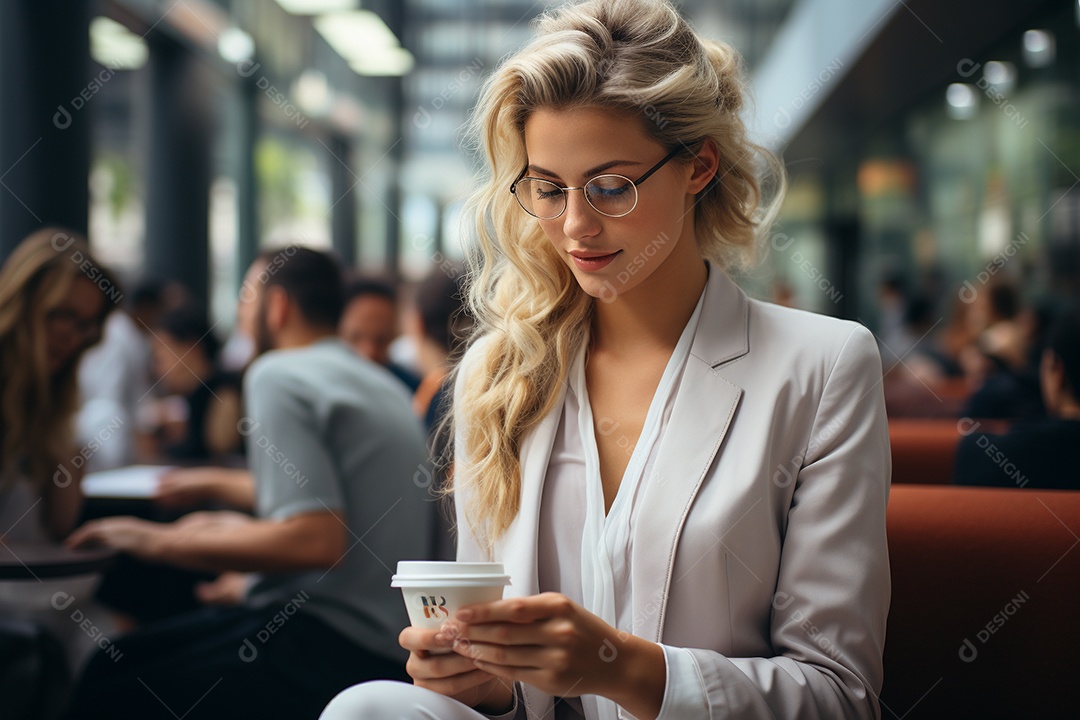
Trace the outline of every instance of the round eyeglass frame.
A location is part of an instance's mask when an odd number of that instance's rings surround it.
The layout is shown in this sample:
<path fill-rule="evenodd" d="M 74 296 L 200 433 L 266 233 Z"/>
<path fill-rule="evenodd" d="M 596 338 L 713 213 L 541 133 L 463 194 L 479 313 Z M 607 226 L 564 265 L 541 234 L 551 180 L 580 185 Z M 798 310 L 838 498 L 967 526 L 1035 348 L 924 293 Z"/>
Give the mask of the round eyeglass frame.
<path fill-rule="evenodd" d="M 514 195 L 517 202 L 522 209 L 531 216 L 541 220 L 551 220 L 559 218 L 565 213 L 568 206 L 568 193 L 573 190 L 582 190 L 589 205 L 597 212 L 607 217 L 617 218 L 626 216 L 636 208 L 639 199 L 638 186 L 646 180 L 678 154 L 684 147 L 678 146 L 670 151 L 666 156 L 648 170 L 635 181 L 623 175 L 612 173 L 601 174 L 589 179 L 583 186 L 575 187 L 562 187 L 547 179 L 526 176 L 529 167 L 524 168 L 519 176 L 509 187 L 509 192 Z M 627 181 L 634 190 L 634 199 L 633 204 L 626 212 L 618 214 L 612 214 L 605 212 L 594 205 L 586 190 L 594 181 L 608 177 L 616 177 Z M 561 210 L 556 214 L 549 217 L 538 215 L 525 206 L 521 198 L 516 192 L 517 186 L 523 180 L 533 180 L 547 183 L 561 190 L 562 200 Z"/>

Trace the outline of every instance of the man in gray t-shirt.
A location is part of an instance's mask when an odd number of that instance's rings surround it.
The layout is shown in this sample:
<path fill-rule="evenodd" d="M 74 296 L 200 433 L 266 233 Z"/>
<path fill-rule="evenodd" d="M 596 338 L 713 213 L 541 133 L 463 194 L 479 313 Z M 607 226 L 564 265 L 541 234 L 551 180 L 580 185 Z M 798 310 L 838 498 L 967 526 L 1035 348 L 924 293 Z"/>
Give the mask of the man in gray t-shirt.
<path fill-rule="evenodd" d="M 110 518 L 88 523 L 72 534 L 72 545 L 107 545 L 146 560 L 205 570 L 257 572 L 242 606 L 206 609 L 122 637 L 92 659 L 76 689 L 69 718 L 173 718 L 192 712 L 191 718 L 314 717 L 340 689 L 371 678 L 407 679 L 397 635 L 408 622 L 400 593 L 388 586 L 397 560 L 429 558 L 435 545 L 437 505 L 426 484 L 431 476 L 421 423 L 412 413 L 406 390 L 388 371 L 354 354 L 334 336 L 344 301 L 339 268 L 327 254 L 291 246 L 260 258 L 263 267 L 254 286 L 244 290 L 257 293 L 259 358 L 250 366 L 243 386 L 247 412 L 239 427 L 246 439 L 254 492 L 255 517 L 233 512 L 196 512 L 168 525 L 127 518 Z"/>
<path fill-rule="evenodd" d="M 403 661 L 408 656 L 397 644 L 397 635 L 408 623 L 400 591 L 390 588 L 390 578 L 398 559 L 423 558 L 431 550 L 436 507 L 423 483 L 413 482 L 428 461 L 421 425 L 408 404 L 406 387 L 385 369 L 359 358 L 337 338 L 330 337 L 301 348 L 271 351 L 254 362 L 245 379 L 246 412 L 253 422 L 246 431 L 249 462 L 255 482 L 257 516 L 277 521 L 304 513 L 330 513 L 348 529 L 341 558 L 328 569 L 263 575 L 249 593 L 249 601 L 260 606 L 289 599 L 304 589 L 310 596 L 304 608 L 371 652 Z"/>

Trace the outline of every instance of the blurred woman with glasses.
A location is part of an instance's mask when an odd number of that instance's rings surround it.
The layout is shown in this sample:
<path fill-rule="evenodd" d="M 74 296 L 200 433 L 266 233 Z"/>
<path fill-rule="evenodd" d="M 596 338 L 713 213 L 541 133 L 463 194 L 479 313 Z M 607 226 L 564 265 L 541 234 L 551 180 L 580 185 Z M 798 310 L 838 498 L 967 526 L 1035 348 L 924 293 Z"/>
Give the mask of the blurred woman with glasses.
<path fill-rule="evenodd" d="M 455 378 L 453 430 L 459 561 L 502 561 L 513 580 L 504 600 L 461 610 L 437 631 L 407 628 L 401 634 L 415 686 L 378 683 L 349 689 L 328 706 L 323 718 L 671 718 L 877 718 L 889 589 L 885 522 L 890 466 L 879 357 L 871 333 L 859 325 L 748 299 L 726 274 L 752 262 L 780 202 L 784 175 L 776 157 L 751 143 L 742 120 L 744 88 L 736 51 L 700 36 L 662 0 L 593 0 L 558 9 L 540 18 L 539 37 L 500 66 L 483 86 L 474 128 L 489 165 L 483 185 L 470 201 L 477 252 L 470 259 L 469 300 L 478 328 Z"/>
<path fill-rule="evenodd" d="M 39 528 L 55 540 L 64 537 L 74 526 L 81 504 L 78 481 L 82 464 L 76 460 L 73 419 L 79 403 L 77 373 L 79 360 L 84 351 L 99 340 L 105 318 L 115 307 L 121 293 L 111 274 L 92 257 L 84 240 L 72 233 L 53 228 L 38 231 L 24 240 L 0 268 L 0 493 L 0 516 L 17 518 L 26 511 L 16 499 L 24 493 L 42 501 L 33 514 L 22 519 L 14 529 L 0 522 L 0 530 L 8 539 L 24 532 L 37 535 L 31 528 Z"/>
<path fill-rule="evenodd" d="M 74 419 L 79 404 L 78 367 L 83 352 L 100 339 L 103 323 L 122 295 L 112 275 L 92 257 L 84 239 L 69 231 L 47 227 L 22 240 L 0 268 L 0 537 L 4 551 L 17 559 L 25 547 L 61 541 L 73 528 L 83 507 L 80 484 L 86 461 L 95 450 L 94 445 L 76 446 Z M 0 582 L 0 617 L 11 622 L 31 622 L 49 628 L 66 649 L 70 671 L 97 645 L 71 618 L 71 612 L 82 612 L 107 634 L 112 623 L 102 609 L 91 602 L 99 577 L 93 575 L 61 580 Z M 52 603 L 61 590 L 76 604 L 60 613 Z M 20 689 L 30 696 L 35 692 L 35 678 L 28 676 Z M 9 698 L 17 709 L 21 699 Z"/>

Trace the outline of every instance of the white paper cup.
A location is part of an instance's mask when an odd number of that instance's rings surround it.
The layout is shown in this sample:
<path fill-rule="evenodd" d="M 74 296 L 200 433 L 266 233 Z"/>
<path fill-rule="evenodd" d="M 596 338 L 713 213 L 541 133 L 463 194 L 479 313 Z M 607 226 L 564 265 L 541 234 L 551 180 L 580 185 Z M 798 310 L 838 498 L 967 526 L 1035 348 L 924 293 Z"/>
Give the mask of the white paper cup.
<path fill-rule="evenodd" d="M 401 588 L 411 624 L 416 627 L 437 629 L 460 609 L 471 604 L 495 601 L 502 598 L 504 589 L 510 582 L 510 578 L 504 571 L 502 563 L 476 563 L 400 561 L 397 567 L 398 572 L 392 577 L 391 587 Z"/>

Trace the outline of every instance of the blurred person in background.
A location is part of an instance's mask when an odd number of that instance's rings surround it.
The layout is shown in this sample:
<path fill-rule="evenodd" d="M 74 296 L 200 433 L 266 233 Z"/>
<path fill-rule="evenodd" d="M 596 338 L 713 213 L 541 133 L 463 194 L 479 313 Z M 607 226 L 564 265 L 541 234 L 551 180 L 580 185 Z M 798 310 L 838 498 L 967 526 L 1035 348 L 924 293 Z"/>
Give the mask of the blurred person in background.
<path fill-rule="evenodd" d="M 400 593 L 390 587 L 391 569 L 399 559 L 421 558 L 431 547 L 436 507 L 416 473 L 428 463 L 422 428 L 410 410 L 407 390 L 387 372 L 358 357 L 336 337 L 344 300 L 339 267 L 326 253 L 292 246 L 270 256 L 269 265 L 277 270 L 258 285 L 256 339 L 260 355 L 244 376 L 248 415 L 242 422 L 255 489 L 255 517 L 232 512 L 198 512 L 169 525 L 122 517 L 87 523 L 71 536 L 73 546 L 106 545 L 144 560 L 213 571 L 257 572 L 241 606 L 206 608 L 138 631 L 115 642 L 125 661 L 116 664 L 104 651 L 93 658 L 75 692 L 69 718 L 175 718 L 172 709 L 196 708 L 198 718 L 315 717 L 336 691 L 365 678 L 407 678 L 397 634 L 407 620 Z"/>
<path fill-rule="evenodd" d="M 394 286 L 388 282 L 371 278 L 359 278 L 346 285 L 346 303 L 339 328 L 339 335 L 357 354 L 385 367 L 409 388 L 410 393 L 415 393 L 422 379 L 410 369 L 392 360 L 390 356 L 390 347 L 400 334 L 397 292 Z"/>
<path fill-rule="evenodd" d="M 440 265 L 430 273 L 417 289 L 414 308 L 409 322 L 417 351 L 417 360 L 423 379 L 414 396 L 413 403 L 414 411 L 423 419 L 429 432 L 434 429 L 447 409 L 444 405 L 446 379 L 463 348 L 463 344 L 472 328 L 472 319 L 464 307 L 463 294 L 464 265 L 458 263 Z"/>
<path fill-rule="evenodd" d="M 78 374 L 81 357 L 101 336 L 105 322 L 122 295 L 113 275 L 90 254 L 86 241 L 74 232 L 50 227 L 33 234 L 19 244 L 0 269 L 0 538 L 6 548 L 53 543 L 63 539 L 73 529 L 83 505 L 80 485 L 87 461 L 97 452 L 98 444 L 78 445 L 74 425 L 79 399 Z M 75 609 L 90 617 L 106 636 L 112 631 L 106 612 L 90 603 L 97 575 L 79 578 L 33 582 L 0 582 L 0 617 L 7 622 L 36 622 L 48 628 L 66 647 L 68 664 L 74 668 L 97 645 L 69 616 Z M 61 590 L 73 598 L 74 607 L 66 613 L 58 613 L 50 601 Z"/>
<path fill-rule="evenodd" d="M 161 477 L 154 499 L 159 505 L 176 510 L 191 509 L 204 505 L 221 505 L 244 512 L 253 512 L 255 503 L 254 482 L 247 468 L 221 467 L 187 467 L 170 470 Z M 259 319 L 259 289 L 270 279 L 269 262 L 277 251 L 264 251 L 258 254 L 246 271 L 238 293 L 234 331 L 222 351 L 222 369 L 226 372 L 241 372 L 255 358 Z M 238 602 L 240 597 L 236 592 L 223 590 L 226 583 L 214 587 L 203 586 L 197 590 L 201 599 L 207 602 Z M 231 583 L 230 587 L 243 591 L 239 584 Z"/>
<path fill-rule="evenodd" d="M 915 340 L 910 334 L 905 326 L 904 319 L 909 302 L 905 279 L 899 271 L 889 271 L 884 274 L 878 287 L 879 328 L 877 333 L 883 364 L 886 370 L 897 363 L 905 354 Z"/>
<path fill-rule="evenodd" d="M 87 351 L 81 361 L 79 371 L 81 405 L 77 424 L 79 437 L 84 443 L 96 437 L 101 449 L 88 460 L 86 470 L 90 472 L 116 468 L 131 464 L 146 454 L 147 438 L 140 436 L 139 420 L 155 400 L 151 395 L 151 351 L 149 330 L 156 323 L 161 307 L 163 286 L 160 282 L 144 281 L 136 286 L 124 306 L 111 314 L 106 322 L 101 342 Z"/>
<path fill-rule="evenodd" d="M 168 461 L 195 462 L 243 452 L 243 442 L 237 424 L 241 416 L 241 378 L 239 374 L 221 371 L 217 364 L 219 345 L 203 309 L 196 304 L 188 304 L 163 313 L 153 330 L 152 351 L 154 376 L 166 396 L 158 401 L 154 419 L 161 456 Z"/>
<path fill-rule="evenodd" d="M 1037 338 L 1033 336 L 1034 324 L 1028 316 L 1017 287 L 1008 280 L 998 280 L 978 292 L 971 310 L 973 324 L 979 331 L 975 351 L 969 350 L 964 359 L 965 372 L 976 381 L 977 387 L 962 412 L 963 416 L 980 419 L 1038 418 L 1044 415 L 1037 367 L 1032 367 L 1029 361 Z"/>
<path fill-rule="evenodd" d="M 268 253 L 264 251 L 257 256 L 247 270 L 241 284 L 237 299 L 235 324 L 233 330 L 221 351 L 220 365 L 224 371 L 242 372 L 255 357 L 255 343 L 257 302 L 257 289 L 266 273 Z"/>
<path fill-rule="evenodd" d="M 1074 307 L 1064 312 L 1052 326 L 1040 361 L 1040 384 L 1047 417 L 1039 420 L 1019 421 L 1003 435 L 975 431 L 961 439 L 956 453 L 955 484 L 1080 490 L 1080 476 L 1076 459 L 1076 448 L 1080 446 L 1080 308 Z"/>

